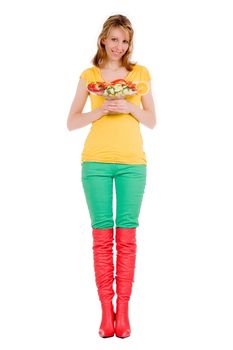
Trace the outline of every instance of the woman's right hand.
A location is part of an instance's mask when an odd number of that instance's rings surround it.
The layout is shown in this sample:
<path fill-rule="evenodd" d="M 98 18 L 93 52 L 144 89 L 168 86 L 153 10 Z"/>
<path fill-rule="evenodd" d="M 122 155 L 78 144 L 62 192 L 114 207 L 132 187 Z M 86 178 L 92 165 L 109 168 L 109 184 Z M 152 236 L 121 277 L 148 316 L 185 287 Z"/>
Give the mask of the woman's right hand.
<path fill-rule="evenodd" d="M 100 108 L 100 109 L 102 116 L 105 115 L 109 114 L 109 108 L 108 110 L 109 101 L 107 100 L 105 100 L 101 107 Z"/>
<path fill-rule="evenodd" d="M 111 108 L 112 104 L 114 101 L 114 99 L 110 100 L 105 100 L 101 107 L 99 108 L 101 115 L 102 116 L 110 114 L 117 114 L 117 112 L 112 112 Z"/>
<path fill-rule="evenodd" d="M 105 100 L 101 107 L 97 107 L 92 113 L 94 112 L 94 119 L 91 121 L 95 121 L 101 118 L 106 115 L 110 114 L 111 113 L 108 108 L 109 104 L 109 101 Z"/>

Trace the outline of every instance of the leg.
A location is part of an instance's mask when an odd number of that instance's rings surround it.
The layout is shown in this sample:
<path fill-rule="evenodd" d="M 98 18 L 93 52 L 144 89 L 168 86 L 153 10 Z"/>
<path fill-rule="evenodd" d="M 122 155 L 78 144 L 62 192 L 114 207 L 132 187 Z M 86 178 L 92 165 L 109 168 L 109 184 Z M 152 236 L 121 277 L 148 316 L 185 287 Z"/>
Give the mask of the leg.
<path fill-rule="evenodd" d="M 113 180 L 111 168 L 111 164 L 98 162 L 83 162 L 82 165 L 82 183 L 89 212 L 91 221 L 92 228 L 110 228 L 114 227 L 113 212 L 112 204 L 113 198 Z"/>
<path fill-rule="evenodd" d="M 104 338 L 108 337 L 112 337 L 114 334 L 114 311 L 113 307 L 112 300 L 115 294 L 113 288 L 114 274 L 113 251 L 113 228 L 103 229 L 93 228 L 93 246 L 94 262 L 95 278 L 102 310 L 102 318 L 101 323 L 99 329 L 99 335 Z"/>
<path fill-rule="evenodd" d="M 115 330 L 116 336 L 123 338 L 130 336 L 131 331 L 128 313 L 128 305 L 132 291 L 132 285 L 134 280 L 134 276 L 136 256 L 136 228 L 138 225 L 138 218 L 140 211 L 143 196 L 146 183 L 146 166 L 124 166 L 116 177 L 117 214 L 116 219 L 116 248 L 117 252 L 116 273 L 116 286 L 117 298 L 116 321 Z"/>
<path fill-rule="evenodd" d="M 145 165 L 122 165 L 119 169 L 115 178 L 116 198 L 116 227 L 123 227 L 134 228 L 139 226 L 139 216 L 144 193 L 146 184 L 147 169 Z"/>
<path fill-rule="evenodd" d="M 110 337 L 114 335 L 114 313 L 112 301 L 114 294 L 113 286 L 114 276 L 113 253 L 113 227 L 114 225 L 112 211 L 112 202 L 113 180 L 111 173 L 111 169 L 108 164 L 102 163 L 89 162 L 87 163 L 83 163 L 82 172 L 82 181 L 88 207 L 92 223 L 93 245 L 94 266 L 96 283 L 101 304 L 102 310 L 102 318 L 99 330 L 99 335 L 102 337 Z"/>

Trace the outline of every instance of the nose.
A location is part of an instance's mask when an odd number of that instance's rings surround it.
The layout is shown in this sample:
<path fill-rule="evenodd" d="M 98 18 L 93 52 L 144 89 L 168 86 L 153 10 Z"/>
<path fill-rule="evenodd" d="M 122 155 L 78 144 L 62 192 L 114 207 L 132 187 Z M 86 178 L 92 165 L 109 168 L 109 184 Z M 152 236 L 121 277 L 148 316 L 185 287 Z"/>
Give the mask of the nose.
<path fill-rule="evenodd" d="M 118 42 L 117 45 L 117 47 L 118 51 L 122 51 L 123 48 L 122 43 Z"/>

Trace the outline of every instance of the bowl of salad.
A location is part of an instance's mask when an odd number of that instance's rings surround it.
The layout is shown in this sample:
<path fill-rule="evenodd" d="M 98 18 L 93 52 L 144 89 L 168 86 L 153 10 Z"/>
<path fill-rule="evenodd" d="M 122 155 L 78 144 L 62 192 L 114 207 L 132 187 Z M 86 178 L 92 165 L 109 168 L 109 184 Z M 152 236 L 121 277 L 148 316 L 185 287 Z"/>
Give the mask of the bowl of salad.
<path fill-rule="evenodd" d="M 137 84 L 130 81 L 127 81 L 123 79 L 118 79 L 111 82 L 97 82 L 99 81 L 92 82 L 87 85 L 87 90 L 91 93 L 101 96 L 102 96 L 107 99 L 119 99 L 124 98 L 127 96 L 131 96 L 137 94 Z"/>

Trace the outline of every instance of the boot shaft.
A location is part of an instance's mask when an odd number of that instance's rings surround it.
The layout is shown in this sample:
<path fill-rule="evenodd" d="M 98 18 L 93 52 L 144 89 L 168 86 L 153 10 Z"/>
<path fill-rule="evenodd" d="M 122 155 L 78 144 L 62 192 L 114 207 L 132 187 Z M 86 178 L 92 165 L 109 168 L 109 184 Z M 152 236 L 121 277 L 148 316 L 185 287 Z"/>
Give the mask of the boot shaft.
<path fill-rule="evenodd" d="M 137 248 L 136 241 L 136 228 L 120 228 L 116 227 L 116 249 L 117 253 L 116 264 L 116 289 L 118 301 L 124 303 L 128 302 L 130 298 L 132 291 L 132 286 L 134 281 L 134 277 L 136 262 L 136 252 Z"/>
<path fill-rule="evenodd" d="M 93 253 L 94 263 L 95 279 L 98 291 L 99 298 L 102 303 L 107 303 L 111 301 L 115 294 L 113 289 L 114 273 L 113 250 L 113 243 L 114 237 L 113 232 L 113 228 L 103 229 L 93 228 L 92 232 L 93 236 Z"/>

